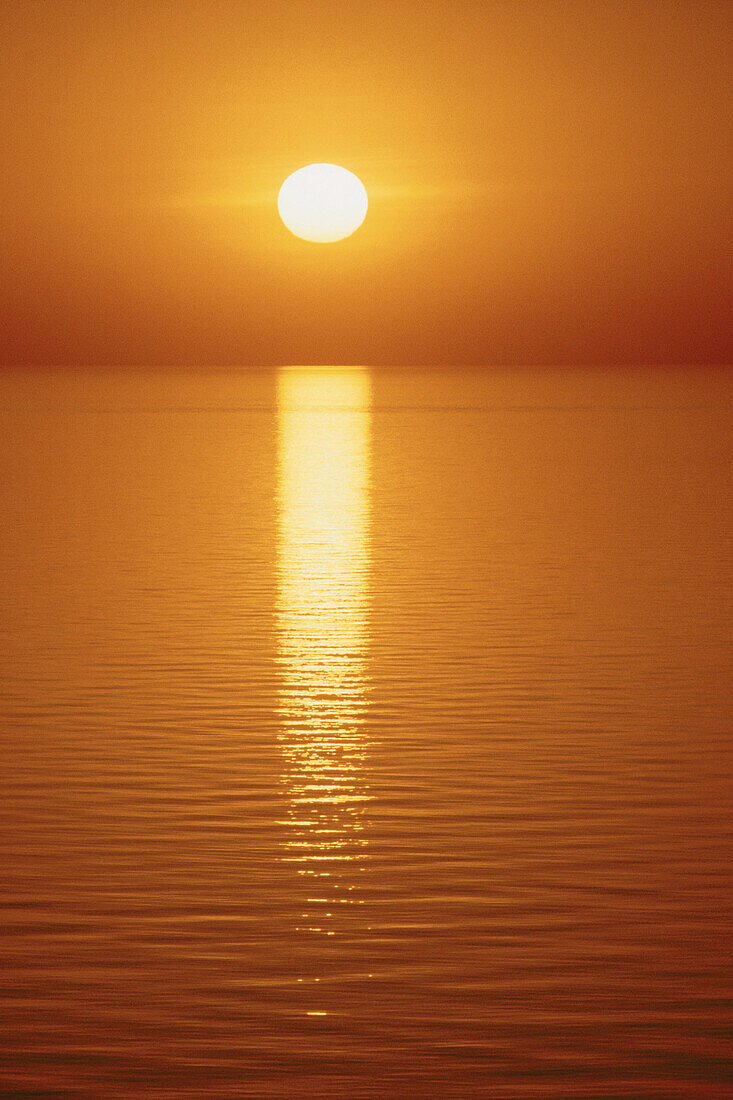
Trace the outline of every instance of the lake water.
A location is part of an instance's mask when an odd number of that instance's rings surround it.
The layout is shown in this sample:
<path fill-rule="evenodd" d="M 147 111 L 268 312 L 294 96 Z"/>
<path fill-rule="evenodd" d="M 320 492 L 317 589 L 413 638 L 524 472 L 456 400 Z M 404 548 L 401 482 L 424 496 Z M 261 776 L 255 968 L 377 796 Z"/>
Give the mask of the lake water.
<path fill-rule="evenodd" d="M 0 1093 L 9 1097 L 466 1098 L 722 1097 L 729 1094 L 730 1019 L 731 442 L 733 375 L 724 371 L 372 371 L 328 369 L 238 372 L 6 372 L 1 376 L 3 704 Z"/>

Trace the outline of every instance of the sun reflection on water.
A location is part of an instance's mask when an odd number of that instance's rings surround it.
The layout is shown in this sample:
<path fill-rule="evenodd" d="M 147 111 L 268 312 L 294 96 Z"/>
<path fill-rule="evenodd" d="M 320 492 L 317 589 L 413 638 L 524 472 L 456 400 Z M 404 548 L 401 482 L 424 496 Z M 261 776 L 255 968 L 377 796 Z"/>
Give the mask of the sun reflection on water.
<path fill-rule="evenodd" d="M 308 880 L 308 906 L 303 915 L 302 929 L 331 936 L 337 934 L 341 907 L 358 903 L 358 874 L 368 857 L 363 829 L 363 809 L 369 798 L 362 770 L 368 746 L 364 725 L 367 685 L 366 661 L 368 634 L 370 380 L 367 372 L 314 370 L 282 370 L 278 380 L 279 456 L 278 599 L 278 657 L 280 665 L 280 742 L 284 760 L 283 780 L 289 803 L 286 859 L 297 863 L 299 872 Z"/>

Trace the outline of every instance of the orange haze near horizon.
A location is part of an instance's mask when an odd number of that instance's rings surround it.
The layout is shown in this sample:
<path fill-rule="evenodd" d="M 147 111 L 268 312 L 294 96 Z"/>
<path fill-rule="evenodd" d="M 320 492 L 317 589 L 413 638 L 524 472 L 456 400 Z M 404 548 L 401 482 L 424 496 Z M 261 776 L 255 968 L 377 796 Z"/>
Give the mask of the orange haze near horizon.
<path fill-rule="evenodd" d="M 0 8 L 0 110 L 3 157 L 0 220 L 4 258 L 0 296 L 0 363 L 7 365 L 227 365 L 265 363 L 730 363 L 730 72 L 731 6 L 715 2 L 457 2 L 229 0 L 92 4 L 71 0 L 15 1 Z M 334 245 L 313 245 L 288 234 L 276 212 L 277 189 L 295 168 L 321 161 L 344 165 L 363 181 L 369 195 L 369 216 L 353 237 Z"/>

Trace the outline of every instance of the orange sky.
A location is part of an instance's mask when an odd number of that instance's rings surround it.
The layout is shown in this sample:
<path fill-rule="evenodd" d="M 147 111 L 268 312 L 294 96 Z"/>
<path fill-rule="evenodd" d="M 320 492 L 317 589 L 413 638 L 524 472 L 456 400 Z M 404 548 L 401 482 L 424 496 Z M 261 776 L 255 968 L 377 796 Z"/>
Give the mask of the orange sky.
<path fill-rule="evenodd" d="M 497 363 L 730 363 L 733 359 L 730 316 L 731 31 L 733 4 L 700 0 L 542 0 L 368 0 L 123 0 L 14 0 L 0 5 L 1 209 L 0 361 L 6 364 Z M 371 196 L 367 222 L 352 238 L 334 245 L 313 245 L 290 236 L 276 216 L 276 193 L 287 173 L 312 161 L 334 161 L 359 174 Z"/>

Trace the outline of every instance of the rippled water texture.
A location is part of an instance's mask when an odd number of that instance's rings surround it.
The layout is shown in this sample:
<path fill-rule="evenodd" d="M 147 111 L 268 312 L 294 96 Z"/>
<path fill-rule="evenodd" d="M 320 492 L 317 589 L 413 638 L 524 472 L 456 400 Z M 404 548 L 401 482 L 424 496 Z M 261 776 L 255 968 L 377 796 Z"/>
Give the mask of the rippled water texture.
<path fill-rule="evenodd" d="M 0 1094 L 13 1097 L 502 1098 L 730 1096 L 730 790 L 731 374 L 723 371 L 311 371 L 228 373 L 6 373 L 1 376 L 3 705 Z"/>

